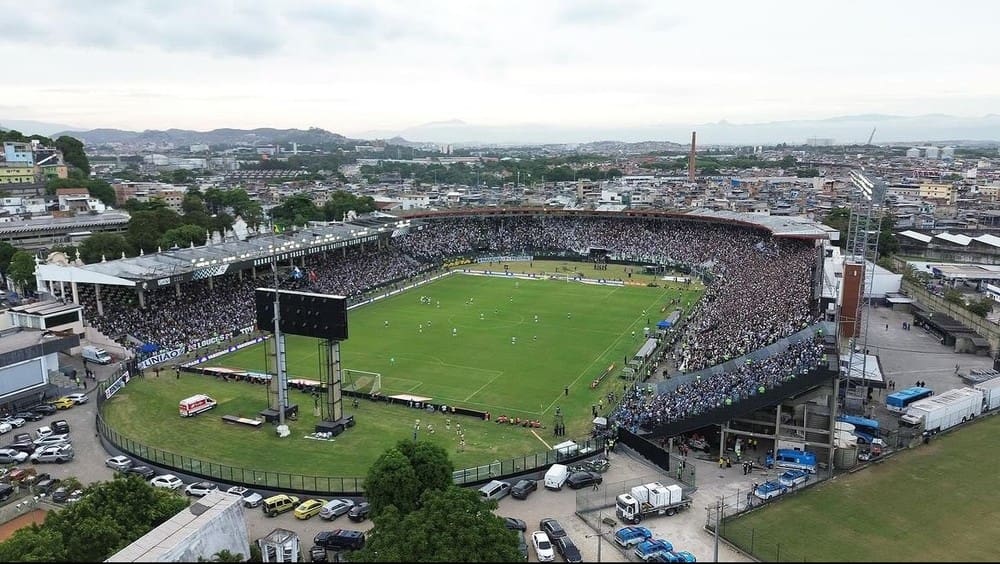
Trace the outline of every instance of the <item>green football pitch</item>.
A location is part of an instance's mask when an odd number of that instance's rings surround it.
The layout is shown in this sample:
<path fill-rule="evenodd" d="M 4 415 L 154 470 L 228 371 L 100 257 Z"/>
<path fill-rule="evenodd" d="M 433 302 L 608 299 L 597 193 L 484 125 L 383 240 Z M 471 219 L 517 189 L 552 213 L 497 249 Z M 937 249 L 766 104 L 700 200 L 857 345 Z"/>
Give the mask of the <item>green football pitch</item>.
<path fill-rule="evenodd" d="M 859 472 L 839 477 L 725 523 L 722 532 L 727 539 L 763 561 L 876 562 L 997 561 L 996 539 L 1000 536 L 1000 493 L 996 486 L 996 454 L 992 447 L 1000 431 L 1000 417 L 993 416 L 934 439 L 927 445 L 904 451 L 881 463 Z"/>
<path fill-rule="evenodd" d="M 424 420 L 419 439 L 435 441 L 448 451 L 457 469 L 543 452 L 560 440 L 552 432 L 556 407 L 561 409 L 569 438 L 587 435 L 591 427 L 591 409 L 613 391 L 620 395 L 622 363 L 644 344 L 644 329 L 672 312 L 674 298 L 686 311 L 701 295 L 701 286 L 679 284 L 643 286 L 650 278 L 634 276 L 639 286 L 603 286 L 543 278 L 530 280 L 455 274 L 349 311 L 349 338 L 340 345 L 346 387 L 370 390 L 374 380 L 368 373 L 381 373 L 381 395 L 407 394 L 431 398 L 432 402 L 490 411 L 494 419 L 500 415 L 540 420 L 543 430 L 504 425 L 468 417 L 448 418 L 381 402 L 344 403 L 345 414 L 354 414 L 358 424 L 329 443 L 304 439 L 316 423 L 311 396 L 290 390 L 290 402 L 300 404 L 299 419 L 291 423 L 292 437 L 277 440 L 270 426 L 254 429 L 219 423 L 219 415 L 255 416 L 267 400 L 263 385 L 224 381 L 200 375 L 135 379 L 106 405 L 105 418 L 122 436 L 171 453 L 233 466 L 317 476 L 364 476 L 368 466 L 386 449 L 402 439 L 412 439 L 415 419 Z M 318 340 L 289 335 L 286 342 L 288 377 L 316 380 L 320 371 Z M 269 342 L 217 358 L 210 365 L 265 373 L 265 356 L 273 346 Z M 216 409 L 191 419 L 177 416 L 177 400 L 197 393 L 207 393 L 220 402 Z M 616 367 L 596 390 L 590 386 L 612 363 Z M 460 447 L 456 429 L 460 423 L 466 444 Z M 158 421 L 170 424 L 147 425 L 152 413 Z"/>

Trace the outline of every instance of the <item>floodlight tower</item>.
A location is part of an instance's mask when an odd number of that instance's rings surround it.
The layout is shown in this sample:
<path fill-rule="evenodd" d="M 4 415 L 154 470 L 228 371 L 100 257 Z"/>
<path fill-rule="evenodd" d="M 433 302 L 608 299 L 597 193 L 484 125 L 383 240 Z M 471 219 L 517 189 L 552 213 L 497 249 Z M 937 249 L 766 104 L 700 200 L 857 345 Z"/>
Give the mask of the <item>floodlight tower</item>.
<path fill-rule="evenodd" d="M 840 352 L 847 355 L 848 360 L 846 373 L 841 376 L 841 386 L 845 392 L 845 406 L 853 372 L 859 368 L 863 381 L 867 373 L 867 339 L 871 316 L 871 293 L 878 254 L 879 237 L 884 212 L 886 189 L 884 182 L 861 171 L 854 170 L 850 174 L 853 189 L 850 201 L 850 216 L 844 254 L 843 291 L 838 327 L 839 345 Z M 866 304 L 869 309 L 862 332 L 862 321 Z"/>

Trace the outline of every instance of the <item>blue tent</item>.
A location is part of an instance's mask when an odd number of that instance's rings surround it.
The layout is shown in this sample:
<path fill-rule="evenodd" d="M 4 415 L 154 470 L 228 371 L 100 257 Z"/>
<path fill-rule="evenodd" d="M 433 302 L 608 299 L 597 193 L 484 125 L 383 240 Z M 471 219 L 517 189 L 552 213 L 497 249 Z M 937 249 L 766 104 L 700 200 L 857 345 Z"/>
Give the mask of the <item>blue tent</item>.
<path fill-rule="evenodd" d="M 139 352 L 144 353 L 154 353 L 161 349 L 159 346 L 153 343 L 146 343 L 138 347 Z"/>
<path fill-rule="evenodd" d="M 668 320 L 664 319 L 666 320 L 662 320 L 657 323 L 657 327 L 660 329 L 666 329 L 671 327 L 672 323 Z"/>

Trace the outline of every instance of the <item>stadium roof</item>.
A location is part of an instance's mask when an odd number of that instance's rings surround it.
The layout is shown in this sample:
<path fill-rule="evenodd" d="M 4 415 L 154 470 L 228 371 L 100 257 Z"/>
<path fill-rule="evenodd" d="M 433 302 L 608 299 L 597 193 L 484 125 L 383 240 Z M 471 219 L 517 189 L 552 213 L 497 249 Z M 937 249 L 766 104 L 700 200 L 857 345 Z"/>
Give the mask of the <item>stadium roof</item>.
<path fill-rule="evenodd" d="M 828 231 L 819 223 L 811 219 L 793 216 L 777 216 L 749 213 L 741 213 L 729 211 L 698 208 L 690 211 L 686 214 L 706 218 L 714 218 L 733 222 L 748 223 L 767 229 L 775 236 L 794 237 L 820 239 L 829 239 Z"/>
<path fill-rule="evenodd" d="M 291 232 L 263 235 L 243 241 L 233 241 L 188 248 L 180 248 L 128 258 L 109 260 L 87 265 L 38 264 L 37 271 L 42 280 L 132 286 L 154 281 L 159 285 L 216 276 L 231 270 L 235 272 L 253 266 L 269 264 L 275 256 L 280 260 L 302 256 L 316 252 L 351 246 L 360 242 L 373 241 L 381 234 L 396 232 L 410 227 L 410 221 L 388 216 L 370 216 L 347 223 L 338 223 L 305 227 Z"/>

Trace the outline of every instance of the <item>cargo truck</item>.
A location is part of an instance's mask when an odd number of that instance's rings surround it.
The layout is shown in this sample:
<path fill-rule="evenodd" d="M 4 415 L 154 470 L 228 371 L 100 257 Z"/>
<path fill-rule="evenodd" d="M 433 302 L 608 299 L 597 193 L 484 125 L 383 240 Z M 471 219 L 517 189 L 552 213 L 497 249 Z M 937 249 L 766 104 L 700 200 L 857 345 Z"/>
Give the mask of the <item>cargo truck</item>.
<path fill-rule="evenodd" d="M 983 392 L 983 411 L 989 411 L 1000 407 L 1000 376 L 986 381 L 975 384 L 973 387 Z"/>
<path fill-rule="evenodd" d="M 913 403 L 900 418 L 900 425 L 916 427 L 922 426 L 924 432 L 936 433 L 965 422 L 981 414 L 983 407 L 983 391 L 975 388 L 957 388 Z"/>
<path fill-rule="evenodd" d="M 621 494 L 616 497 L 616 513 L 619 519 L 626 523 L 633 524 L 639 524 L 644 517 L 655 514 L 672 516 L 681 510 L 689 507 L 692 502 L 691 498 L 685 495 L 681 487 L 676 485 L 665 486 L 659 482 L 654 482 L 633 487 L 630 493 Z"/>

